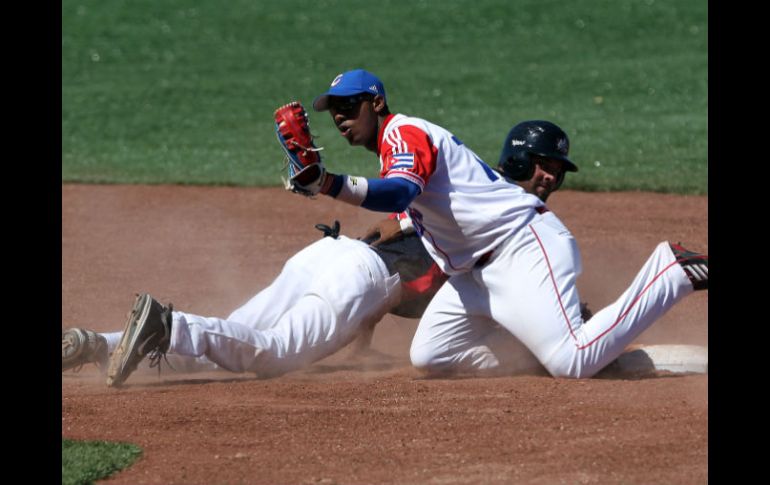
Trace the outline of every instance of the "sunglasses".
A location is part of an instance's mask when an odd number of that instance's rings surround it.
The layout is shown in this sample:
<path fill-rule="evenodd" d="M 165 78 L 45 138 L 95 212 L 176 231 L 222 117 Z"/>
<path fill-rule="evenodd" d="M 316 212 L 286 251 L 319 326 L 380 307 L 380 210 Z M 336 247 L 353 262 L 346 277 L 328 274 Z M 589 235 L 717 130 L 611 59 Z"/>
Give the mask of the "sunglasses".
<path fill-rule="evenodd" d="M 329 98 L 329 108 L 339 112 L 352 112 L 362 101 L 374 99 L 372 95 L 368 93 L 361 93 L 356 95 L 340 97 L 335 96 Z"/>

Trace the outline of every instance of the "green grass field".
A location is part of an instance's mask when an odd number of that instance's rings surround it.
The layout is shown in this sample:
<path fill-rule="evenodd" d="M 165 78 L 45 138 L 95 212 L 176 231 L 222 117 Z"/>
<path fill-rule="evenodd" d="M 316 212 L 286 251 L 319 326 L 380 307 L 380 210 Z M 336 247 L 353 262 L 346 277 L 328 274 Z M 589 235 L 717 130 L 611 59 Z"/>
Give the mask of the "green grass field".
<path fill-rule="evenodd" d="M 141 449 L 135 445 L 124 443 L 112 443 L 101 441 L 79 441 L 62 439 L 62 485 L 82 485 L 92 483 L 96 480 L 104 478 L 132 464 L 141 454 Z"/>
<path fill-rule="evenodd" d="M 191 0 L 69 1 L 62 2 L 62 182 L 277 185 L 283 156 L 273 132 L 272 113 L 277 106 L 296 98 L 308 106 L 338 72 L 363 66 L 383 79 L 392 110 L 422 117 L 448 128 L 489 163 L 495 165 L 505 135 L 514 122 L 545 117 L 566 129 L 572 141 L 571 155 L 581 171 L 567 177 L 566 187 L 584 190 L 639 190 L 707 194 L 708 162 L 708 8 L 706 0 L 588 0 L 573 2 L 546 0 L 385 0 L 375 3 L 349 0 L 200 2 Z M 327 113 L 310 112 L 311 123 L 330 171 L 376 176 L 377 158 L 363 149 L 349 147 L 334 129 Z"/>

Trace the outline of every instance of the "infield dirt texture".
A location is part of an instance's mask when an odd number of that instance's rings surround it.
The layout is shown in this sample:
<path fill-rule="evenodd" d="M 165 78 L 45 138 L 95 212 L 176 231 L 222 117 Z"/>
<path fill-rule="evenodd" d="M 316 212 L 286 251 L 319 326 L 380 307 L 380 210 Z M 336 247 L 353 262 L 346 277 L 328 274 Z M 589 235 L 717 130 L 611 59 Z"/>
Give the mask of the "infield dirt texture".
<path fill-rule="evenodd" d="M 168 370 L 133 374 L 123 390 L 108 389 L 94 366 L 62 374 L 62 437 L 132 442 L 144 448 L 142 459 L 104 483 L 127 484 L 404 484 L 507 483 L 544 484 L 691 484 L 708 482 L 708 375 L 668 376 L 636 380 L 598 379 L 569 381 L 539 375 L 476 379 L 422 379 L 409 365 L 407 348 L 417 321 L 387 316 L 374 333 L 374 349 L 388 355 L 364 362 L 346 361 L 346 350 L 305 370 L 262 382 L 247 375 L 223 373 L 185 374 Z M 345 234 L 359 235 L 378 215 L 322 198 L 312 202 L 277 189 L 135 186 L 63 185 L 62 326 L 81 325 L 104 331 L 120 330 L 135 292 L 146 291 L 184 311 L 223 317 L 275 278 L 286 258 L 321 235 L 312 225 L 339 219 Z M 574 232 L 583 254 L 584 272 L 577 285 L 595 311 L 619 296 L 659 240 L 679 240 L 693 249 L 708 252 L 707 197 L 635 193 L 584 193 L 567 191 L 555 194 L 549 205 Z M 708 345 L 708 291 L 690 295 L 637 339 L 637 343 L 678 343 Z"/>

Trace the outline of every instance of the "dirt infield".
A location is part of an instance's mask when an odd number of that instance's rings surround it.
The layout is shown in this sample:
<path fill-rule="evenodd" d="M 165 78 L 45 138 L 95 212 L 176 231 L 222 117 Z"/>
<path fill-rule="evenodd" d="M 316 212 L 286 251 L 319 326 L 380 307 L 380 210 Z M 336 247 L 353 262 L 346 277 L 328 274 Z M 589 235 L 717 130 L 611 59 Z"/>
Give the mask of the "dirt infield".
<path fill-rule="evenodd" d="M 162 374 L 133 374 L 123 390 L 108 389 L 95 367 L 62 374 L 62 437 L 134 442 L 144 449 L 144 456 L 130 468 L 103 483 L 146 484 L 438 484 L 469 483 L 567 484 L 691 484 L 708 482 L 708 375 L 662 376 L 653 378 L 569 380 L 538 376 L 517 376 L 477 379 L 424 379 L 408 365 L 408 346 L 417 321 L 387 316 L 376 330 L 372 346 L 383 354 L 361 362 L 346 359 L 346 350 L 307 369 L 272 380 L 256 380 L 245 374 L 214 373 L 190 374 L 164 370 Z M 63 185 L 62 190 L 62 327 L 83 326 L 102 331 L 120 331 L 136 292 L 146 291 L 181 310 L 203 315 L 225 316 L 275 278 L 287 257 L 322 235 L 312 225 L 341 220 L 343 233 L 356 237 L 379 216 L 322 197 L 312 202 L 278 189 Z M 618 297 L 660 240 L 680 241 L 692 249 L 708 253 L 708 198 L 641 193 L 597 194 L 558 192 L 548 204 L 574 233 L 582 251 L 584 270 L 577 287 L 594 312 Z M 708 345 L 708 292 L 698 292 L 685 299 L 637 339 L 637 343 L 676 343 Z"/>

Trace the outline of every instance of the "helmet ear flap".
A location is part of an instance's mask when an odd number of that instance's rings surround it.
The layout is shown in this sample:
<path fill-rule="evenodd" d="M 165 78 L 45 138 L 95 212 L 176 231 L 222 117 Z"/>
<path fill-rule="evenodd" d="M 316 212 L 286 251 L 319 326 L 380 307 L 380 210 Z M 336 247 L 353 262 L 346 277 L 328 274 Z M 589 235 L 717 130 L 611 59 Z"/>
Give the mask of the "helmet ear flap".
<path fill-rule="evenodd" d="M 501 169 L 505 175 L 516 181 L 525 181 L 530 179 L 534 174 L 534 166 L 528 153 L 524 151 L 518 151 L 511 154 L 501 165 Z"/>

